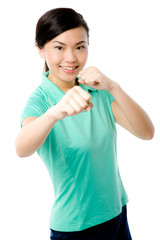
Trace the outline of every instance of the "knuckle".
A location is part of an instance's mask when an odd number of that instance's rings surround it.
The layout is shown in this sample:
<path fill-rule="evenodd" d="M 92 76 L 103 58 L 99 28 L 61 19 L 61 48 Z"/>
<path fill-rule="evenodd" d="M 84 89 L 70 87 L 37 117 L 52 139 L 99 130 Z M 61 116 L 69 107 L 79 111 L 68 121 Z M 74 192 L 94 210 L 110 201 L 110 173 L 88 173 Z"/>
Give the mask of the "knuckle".
<path fill-rule="evenodd" d="M 86 97 L 86 100 L 89 101 L 91 100 L 91 95 L 89 93 Z"/>
<path fill-rule="evenodd" d="M 77 108 L 75 112 L 75 114 L 77 114 L 81 112 L 81 109 L 79 108 Z"/>
<path fill-rule="evenodd" d="M 75 93 L 75 87 L 72 88 L 67 91 L 67 95 L 71 95 Z"/>
<path fill-rule="evenodd" d="M 80 105 L 77 109 L 78 112 L 81 112 L 83 109 L 82 105 L 81 107 Z"/>
<path fill-rule="evenodd" d="M 69 111 L 68 114 L 68 116 L 71 116 L 75 113 L 73 111 Z"/>
<path fill-rule="evenodd" d="M 69 94 L 66 94 L 65 96 L 64 103 L 68 103 L 70 99 L 71 98 Z"/>
<path fill-rule="evenodd" d="M 88 102 L 86 102 L 83 106 L 84 110 L 87 106 L 88 108 Z"/>
<path fill-rule="evenodd" d="M 68 90 L 66 95 L 68 95 L 72 93 L 72 89 L 70 89 Z"/>
<path fill-rule="evenodd" d="M 75 112 L 78 113 L 82 110 L 82 106 L 79 104 L 78 103 L 75 107 Z"/>
<path fill-rule="evenodd" d="M 93 66 L 91 66 L 90 69 L 95 70 L 97 70 L 97 68 Z"/>
<path fill-rule="evenodd" d="M 79 88 L 78 86 L 74 86 L 73 88 L 67 91 L 68 96 L 72 96 L 76 93 L 78 93 L 76 92 L 80 89 Z"/>
<path fill-rule="evenodd" d="M 77 86 L 75 86 L 71 89 L 75 89 L 74 90 L 79 88 L 79 86 L 75 85 Z"/>
<path fill-rule="evenodd" d="M 67 112 L 68 116 L 73 116 L 71 115 L 75 114 L 75 109 L 74 109 L 71 107 L 69 107 Z"/>
<path fill-rule="evenodd" d="M 72 88 L 74 92 L 79 92 L 81 88 L 79 86 L 75 86 Z"/>
<path fill-rule="evenodd" d="M 70 111 L 68 111 L 67 114 L 68 116 L 72 116 L 72 112 Z"/>

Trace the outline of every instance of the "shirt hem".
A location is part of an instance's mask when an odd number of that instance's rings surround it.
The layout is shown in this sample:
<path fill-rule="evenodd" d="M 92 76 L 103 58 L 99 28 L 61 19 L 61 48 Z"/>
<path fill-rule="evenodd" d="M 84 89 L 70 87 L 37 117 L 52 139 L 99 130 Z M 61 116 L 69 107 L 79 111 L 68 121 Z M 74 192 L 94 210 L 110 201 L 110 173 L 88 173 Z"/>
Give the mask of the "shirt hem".
<path fill-rule="evenodd" d="M 121 208 L 115 211 L 114 214 L 112 213 L 107 216 L 108 217 L 104 216 L 101 218 L 95 218 L 93 222 L 93 224 L 88 223 L 90 224 L 85 223 L 81 225 L 77 226 L 77 225 L 72 223 L 72 227 L 68 225 L 63 225 L 65 224 L 61 225 L 51 224 L 50 223 L 49 228 L 56 231 L 68 232 L 81 231 L 95 226 L 103 223 L 112 219 L 116 217 L 120 214 L 121 214 L 122 210 L 122 206 L 123 208 L 128 202 L 128 198 L 124 204 L 122 204 Z"/>

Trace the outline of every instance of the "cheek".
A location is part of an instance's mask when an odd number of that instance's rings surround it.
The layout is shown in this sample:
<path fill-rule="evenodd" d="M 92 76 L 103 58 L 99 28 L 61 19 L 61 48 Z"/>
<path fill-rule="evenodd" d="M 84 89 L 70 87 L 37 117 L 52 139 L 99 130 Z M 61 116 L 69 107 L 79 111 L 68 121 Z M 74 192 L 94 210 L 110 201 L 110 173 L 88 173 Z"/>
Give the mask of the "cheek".
<path fill-rule="evenodd" d="M 83 63 L 85 64 L 88 58 L 88 54 L 85 54 L 82 59 Z"/>
<path fill-rule="evenodd" d="M 56 56 L 53 54 L 49 54 L 46 58 L 46 60 L 49 66 L 51 66 L 58 65 L 60 62 L 61 61 L 61 57 L 60 56 Z"/>
<path fill-rule="evenodd" d="M 87 63 L 86 62 L 88 58 L 88 52 L 84 52 L 86 53 L 80 55 L 79 58 L 79 62 L 83 63 Z"/>

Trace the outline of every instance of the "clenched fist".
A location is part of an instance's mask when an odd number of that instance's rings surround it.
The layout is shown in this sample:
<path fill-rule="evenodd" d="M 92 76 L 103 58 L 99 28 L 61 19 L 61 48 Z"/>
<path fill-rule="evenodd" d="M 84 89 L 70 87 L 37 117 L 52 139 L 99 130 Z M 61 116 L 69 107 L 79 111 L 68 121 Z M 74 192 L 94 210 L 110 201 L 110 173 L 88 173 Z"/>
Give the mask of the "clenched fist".
<path fill-rule="evenodd" d="M 80 87 L 79 86 L 75 86 L 67 92 L 63 98 L 54 106 L 49 109 L 48 111 L 52 117 L 53 116 L 58 120 L 62 119 L 66 117 L 76 115 L 84 111 L 84 110 L 89 111 L 93 108 L 93 104 L 94 103 L 90 102 L 91 98 L 91 95 Z"/>
<path fill-rule="evenodd" d="M 105 90 L 109 91 L 117 85 L 114 81 L 110 79 L 96 68 L 97 67 L 90 66 L 85 69 L 82 70 L 79 74 L 80 78 L 81 77 L 78 81 L 82 84 L 87 85 L 93 88 L 100 90 Z"/>

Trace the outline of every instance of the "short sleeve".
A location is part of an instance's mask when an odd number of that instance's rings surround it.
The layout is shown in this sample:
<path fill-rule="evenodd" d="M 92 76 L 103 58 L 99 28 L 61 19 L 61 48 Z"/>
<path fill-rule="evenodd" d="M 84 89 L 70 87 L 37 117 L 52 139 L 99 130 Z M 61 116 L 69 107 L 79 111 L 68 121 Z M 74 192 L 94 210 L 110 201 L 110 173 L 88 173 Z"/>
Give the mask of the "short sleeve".
<path fill-rule="evenodd" d="M 46 102 L 45 96 L 43 92 L 39 87 L 31 94 L 27 101 L 22 114 L 21 117 L 21 127 L 23 120 L 27 117 L 31 117 L 31 116 L 35 117 L 39 117 L 45 113 L 47 111 L 48 107 L 47 100 Z"/>
<path fill-rule="evenodd" d="M 110 103 L 112 103 L 115 99 L 108 91 L 109 99 L 110 99 Z"/>
<path fill-rule="evenodd" d="M 114 116 L 112 110 L 111 104 L 115 99 L 109 92 L 105 90 L 101 90 L 100 92 L 103 103 L 108 113 L 108 115 L 109 115 L 113 126 L 116 132 L 116 128 Z"/>
<path fill-rule="evenodd" d="M 107 105 L 112 103 L 115 99 L 109 92 L 105 90 L 101 90 L 101 95 L 104 100 L 107 104 Z"/>

